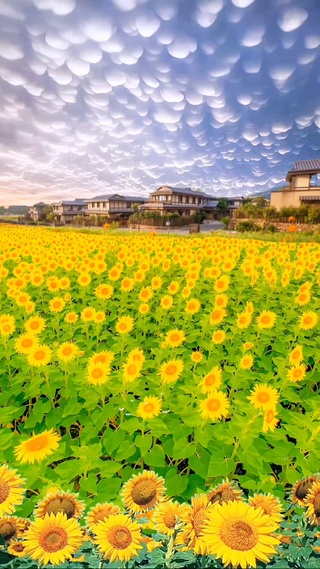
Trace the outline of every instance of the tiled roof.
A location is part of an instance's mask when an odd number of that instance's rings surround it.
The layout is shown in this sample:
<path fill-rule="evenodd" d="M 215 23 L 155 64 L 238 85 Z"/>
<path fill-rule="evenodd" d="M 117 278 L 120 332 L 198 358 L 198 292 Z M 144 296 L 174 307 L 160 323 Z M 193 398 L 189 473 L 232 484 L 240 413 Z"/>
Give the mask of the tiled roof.
<path fill-rule="evenodd" d="M 131 196 L 116 194 L 108 194 L 104 195 L 101 195 L 90 198 L 87 199 L 87 202 L 100 201 L 114 200 L 118 200 L 139 201 L 146 201 L 146 198 L 139 196 Z"/>
<path fill-rule="evenodd" d="M 320 158 L 317 159 L 311 160 L 299 161 L 295 162 L 294 166 L 293 171 L 302 171 L 319 170 L 320 173 Z"/>
<path fill-rule="evenodd" d="M 173 192 L 174 193 L 184 195 L 195 196 L 207 198 L 213 197 L 203 192 L 195 191 L 190 188 L 185 188 L 173 187 L 168 185 L 164 185 L 160 187 L 155 190 L 157 191 L 151 193 L 155 194 L 160 190 L 163 188 L 167 188 Z"/>

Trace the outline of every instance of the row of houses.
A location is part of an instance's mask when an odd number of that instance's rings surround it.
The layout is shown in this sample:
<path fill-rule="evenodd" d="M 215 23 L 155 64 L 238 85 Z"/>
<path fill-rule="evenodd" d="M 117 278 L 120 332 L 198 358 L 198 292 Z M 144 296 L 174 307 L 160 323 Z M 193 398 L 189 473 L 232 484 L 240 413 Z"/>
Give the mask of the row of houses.
<path fill-rule="evenodd" d="M 154 212 L 162 215 L 173 213 L 182 216 L 189 216 L 199 212 L 204 212 L 209 218 L 213 218 L 220 200 L 205 193 L 187 188 L 175 188 L 171 186 L 162 186 L 150 194 L 149 199 L 136 196 L 127 196 L 116 194 L 102 195 L 87 199 L 66 200 L 50 204 L 39 202 L 30 208 L 28 214 L 33 221 L 38 221 L 42 219 L 48 205 L 52 205 L 52 212 L 56 222 L 66 224 L 71 224 L 77 216 L 106 216 L 112 221 L 127 219 L 133 214 L 136 209 L 142 212 Z M 230 214 L 244 202 L 243 197 L 226 198 L 226 213 Z"/>

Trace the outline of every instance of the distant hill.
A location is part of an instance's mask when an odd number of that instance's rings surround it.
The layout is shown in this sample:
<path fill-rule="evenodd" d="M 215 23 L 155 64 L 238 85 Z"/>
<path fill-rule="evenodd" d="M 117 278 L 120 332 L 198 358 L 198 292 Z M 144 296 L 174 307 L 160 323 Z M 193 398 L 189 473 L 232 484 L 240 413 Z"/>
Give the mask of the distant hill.
<path fill-rule="evenodd" d="M 270 199 L 271 195 L 271 192 L 281 191 L 281 190 L 283 186 L 279 187 L 277 187 L 260 192 L 252 194 L 249 196 L 246 197 L 264 197 L 268 199 Z"/>

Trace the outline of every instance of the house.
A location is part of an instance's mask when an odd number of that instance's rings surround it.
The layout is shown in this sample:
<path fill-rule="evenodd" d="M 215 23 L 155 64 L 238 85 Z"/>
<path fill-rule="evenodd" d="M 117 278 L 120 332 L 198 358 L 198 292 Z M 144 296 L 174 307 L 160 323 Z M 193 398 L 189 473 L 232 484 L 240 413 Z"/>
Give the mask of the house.
<path fill-rule="evenodd" d="M 43 202 L 39 202 L 30 207 L 27 214 L 29 218 L 36 222 L 41 220 L 44 219 L 45 215 L 44 213 L 45 209 L 48 205 Z"/>
<path fill-rule="evenodd" d="M 144 212 L 156 212 L 162 215 L 170 213 L 175 213 L 184 216 L 192 215 L 198 212 L 204 212 L 208 214 L 212 214 L 218 204 L 218 200 L 214 199 L 209 195 L 202 192 L 195 191 L 188 188 L 177 188 L 170 186 L 162 186 L 150 194 L 150 200 L 142 205 L 141 205 L 139 209 Z"/>
<path fill-rule="evenodd" d="M 53 212 L 56 222 L 64 224 L 71 224 L 76 216 L 84 214 L 86 210 L 86 200 L 80 199 L 76 199 L 72 201 L 65 200 L 52 204 Z"/>
<path fill-rule="evenodd" d="M 280 191 L 272 192 L 271 193 L 270 205 L 279 210 L 284 207 L 298 207 L 302 205 L 311 205 L 315 207 L 320 207 L 320 157 L 319 159 L 302 161 L 295 162 L 293 169 L 289 171 L 286 177 L 286 181 L 290 184 L 288 186 L 284 186 Z"/>
<path fill-rule="evenodd" d="M 105 216 L 113 220 L 129 218 L 134 212 L 134 206 L 140 206 L 145 202 L 145 198 L 137 196 L 125 196 L 118 194 L 112 194 L 108 195 L 103 195 L 88 199 L 87 204 L 86 215 Z"/>

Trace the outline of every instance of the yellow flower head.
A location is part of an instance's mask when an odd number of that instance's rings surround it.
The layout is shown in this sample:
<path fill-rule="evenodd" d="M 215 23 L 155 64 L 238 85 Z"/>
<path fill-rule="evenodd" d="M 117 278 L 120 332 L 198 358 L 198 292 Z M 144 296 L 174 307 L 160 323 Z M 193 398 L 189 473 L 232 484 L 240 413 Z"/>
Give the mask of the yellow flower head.
<path fill-rule="evenodd" d="M 279 400 L 279 396 L 278 391 L 274 388 L 270 387 L 265 384 L 257 384 L 254 388 L 252 394 L 248 398 L 254 407 L 259 410 L 261 409 L 266 411 L 270 409 L 274 409 Z"/>
<path fill-rule="evenodd" d="M 220 386 L 221 386 L 222 374 L 222 370 L 217 366 L 216 366 L 212 368 L 212 369 L 204 378 L 200 385 L 201 385 L 203 394 L 204 393 L 210 393 L 214 391 L 217 391 Z"/>
<path fill-rule="evenodd" d="M 164 384 L 169 383 L 173 383 L 178 380 L 182 373 L 184 368 L 184 364 L 182 360 L 170 360 L 170 361 L 163 363 L 160 368 L 160 376 Z"/>
<path fill-rule="evenodd" d="M 22 463 L 28 463 L 32 464 L 35 462 L 41 462 L 45 458 L 53 453 L 58 448 L 61 437 L 52 429 L 43 432 L 37 435 L 33 435 L 27 440 L 15 447 L 15 452 L 17 460 Z"/>
<path fill-rule="evenodd" d="M 160 414 L 162 405 L 162 401 L 158 397 L 147 396 L 143 400 L 139 405 L 137 411 L 138 416 L 145 420 L 154 418 Z"/>
<path fill-rule="evenodd" d="M 223 417 L 227 417 L 228 413 L 229 403 L 226 395 L 222 392 L 216 391 L 217 392 L 210 393 L 207 399 L 201 401 L 200 405 L 201 411 L 201 415 L 203 419 L 209 419 L 213 422 L 219 420 Z"/>
<path fill-rule="evenodd" d="M 119 318 L 116 324 L 116 330 L 120 335 L 128 333 L 132 330 L 134 325 L 134 321 L 132 317 L 130 316 L 124 316 Z"/>
<path fill-rule="evenodd" d="M 259 329 L 269 329 L 273 328 L 274 325 L 276 320 L 276 315 L 274 312 L 270 311 L 262 311 L 260 315 L 257 317 L 256 321 Z"/>
<path fill-rule="evenodd" d="M 165 341 L 167 345 L 168 345 L 173 348 L 178 347 L 183 343 L 184 343 L 186 338 L 185 335 L 184 331 L 177 329 L 173 329 L 175 330 L 170 330 L 166 335 Z"/>
<path fill-rule="evenodd" d="M 26 481 L 16 474 L 17 471 L 9 468 L 7 465 L 0 465 L 0 516 L 7 514 L 11 514 L 15 511 L 15 507 L 21 504 L 23 500 L 24 491 L 24 482 Z"/>

